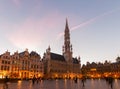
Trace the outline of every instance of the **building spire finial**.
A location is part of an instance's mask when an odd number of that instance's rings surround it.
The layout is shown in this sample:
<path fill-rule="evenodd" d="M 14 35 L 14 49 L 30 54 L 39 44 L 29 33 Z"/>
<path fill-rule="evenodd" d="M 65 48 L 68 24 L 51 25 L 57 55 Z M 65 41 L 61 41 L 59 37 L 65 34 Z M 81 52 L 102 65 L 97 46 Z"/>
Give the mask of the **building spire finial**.
<path fill-rule="evenodd" d="M 68 19 L 66 17 L 66 24 L 65 29 L 68 30 L 69 30 L 68 23 Z"/>
<path fill-rule="evenodd" d="M 50 52 L 51 51 L 50 44 L 48 47 L 48 51 Z"/>

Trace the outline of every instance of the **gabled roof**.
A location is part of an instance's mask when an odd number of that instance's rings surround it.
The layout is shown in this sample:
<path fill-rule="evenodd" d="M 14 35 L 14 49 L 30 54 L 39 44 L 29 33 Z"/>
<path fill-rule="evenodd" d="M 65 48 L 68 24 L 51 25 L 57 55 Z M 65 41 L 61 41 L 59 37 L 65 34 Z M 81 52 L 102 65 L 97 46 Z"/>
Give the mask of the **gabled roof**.
<path fill-rule="evenodd" d="M 37 52 L 33 51 L 30 53 L 30 56 L 40 56 Z"/>
<path fill-rule="evenodd" d="M 25 52 L 26 51 L 19 53 L 19 56 L 24 56 Z"/>
<path fill-rule="evenodd" d="M 63 55 L 58 54 L 54 53 L 51 52 L 50 54 L 51 60 L 62 61 L 66 62 L 66 61 Z M 78 62 L 77 58 L 73 58 L 73 60 L 72 60 L 74 64 L 79 64 L 79 60 Z"/>
<path fill-rule="evenodd" d="M 63 55 L 58 54 L 54 53 L 50 53 L 51 58 L 52 60 L 61 61 L 65 61 L 65 59 Z"/>
<path fill-rule="evenodd" d="M 73 63 L 75 64 L 79 64 L 79 60 L 78 62 L 77 58 L 73 58 Z"/>

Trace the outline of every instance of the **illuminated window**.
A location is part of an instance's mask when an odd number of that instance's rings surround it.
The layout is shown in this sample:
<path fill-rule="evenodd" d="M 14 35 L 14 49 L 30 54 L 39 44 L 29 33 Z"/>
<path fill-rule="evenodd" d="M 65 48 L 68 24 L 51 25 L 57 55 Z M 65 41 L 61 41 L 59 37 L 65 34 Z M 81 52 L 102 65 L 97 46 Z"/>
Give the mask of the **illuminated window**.
<path fill-rule="evenodd" d="M 89 70 L 91 71 L 96 71 L 96 68 L 92 68 L 92 69 Z"/>

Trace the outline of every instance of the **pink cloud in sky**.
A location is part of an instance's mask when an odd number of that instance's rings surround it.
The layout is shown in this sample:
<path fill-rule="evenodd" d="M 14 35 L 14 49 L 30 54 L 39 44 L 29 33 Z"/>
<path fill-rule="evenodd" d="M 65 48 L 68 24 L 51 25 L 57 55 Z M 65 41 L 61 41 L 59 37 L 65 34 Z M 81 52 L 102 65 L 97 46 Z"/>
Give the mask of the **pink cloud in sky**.
<path fill-rule="evenodd" d="M 53 12 L 53 14 L 46 16 L 43 18 L 39 19 L 35 19 L 30 17 L 25 20 L 25 21 L 20 24 L 14 24 L 14 31 L 11 32 L 8 36 L 9 41 L 14 45 L 19 48 L 27 48 L 31 50 L 36 48 L 42 45 L 44 45 L 44 43 L 46 39 L 49 40 L 50 40 L 50 37 L 47 37 L 51 34 L 52 35 L 57 35 L 52 33 L 57 30 L 55 29 L 58 28 L 60 23 L 59 23 L 61 19 L 60 16 L 56 15 Z"/>

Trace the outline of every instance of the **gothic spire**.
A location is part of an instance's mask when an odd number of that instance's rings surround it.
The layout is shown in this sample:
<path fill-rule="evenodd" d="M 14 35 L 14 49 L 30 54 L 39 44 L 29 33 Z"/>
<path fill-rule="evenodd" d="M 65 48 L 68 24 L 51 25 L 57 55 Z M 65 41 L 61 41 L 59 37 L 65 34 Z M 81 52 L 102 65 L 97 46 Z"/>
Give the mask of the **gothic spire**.
<path fill-rule="evenodd" d="M 65 31 L 69 30 L 68 23 L 68 21 L 66 17 L 66 22 Z"/>
<path fill-rule="evenodd" d="M 68 21 L 66 17 L 66 21 L 64 35 L 64 43 L 63 50 L 63 54 L 67 62 L 68 61 L 70 64 L 72 61 L 72 46 L 70 42 L 70 33 L 68 23 Z"/>
<path fill-rule="evenodd" d="M 70 36 L 68 24 L 68 20 L 66 19 L 65 31 L 64 36 L 64 42 L 65 52 L 69 52 L 68 51 L 70 52 Z"/>

